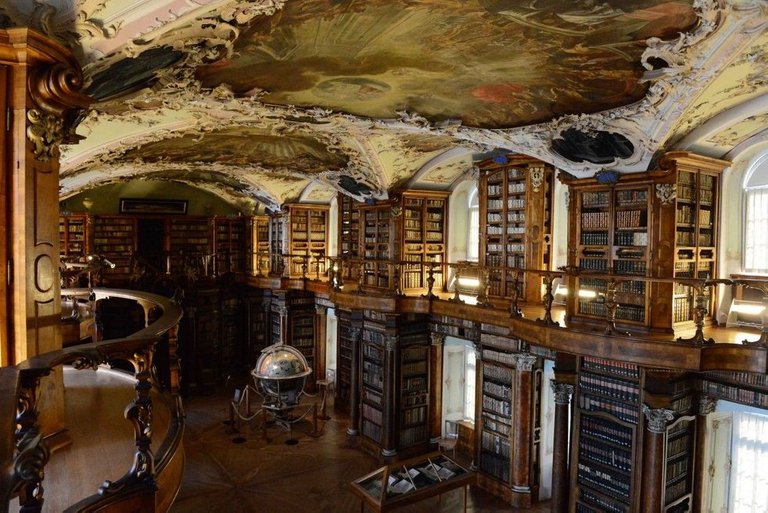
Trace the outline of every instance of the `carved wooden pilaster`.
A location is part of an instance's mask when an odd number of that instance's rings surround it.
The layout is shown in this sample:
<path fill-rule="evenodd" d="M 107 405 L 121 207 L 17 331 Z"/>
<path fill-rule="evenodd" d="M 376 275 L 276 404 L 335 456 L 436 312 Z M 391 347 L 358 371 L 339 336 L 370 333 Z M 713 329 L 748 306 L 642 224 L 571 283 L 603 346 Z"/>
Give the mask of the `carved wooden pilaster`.
<path fill-rule="evenodd" d="M 557 513 L 567 511 L 568 507 L 569 487 L 568 444 L 570 436 L 569 430 L 570 408 L 571 399 L 574 392 L 574 386 L 569 383 L 560 383 L 553 380 L 549 383 L 554 393 L 555 407 L 553 449 L 553 463 L 551 513 Z"/>
<path fill-rule="evenodd" d="M 644 433 L 642 471 L 641 512 L 646 513 L 657 513 L 662 510 L 665 489 L 663 483 L 663 478 L 665 461 L 664 456 L 664 444 L 667 425 L 675 418 L 671 410 L 661 408 L 653 410 L 644 404 L 643 411 L 646 421 L 646 429 Z"/>
<path fill-rule="evenodd" d="M 327 326 L 327 315 L 328 307 L 321 305 L 315 305 L 315 320 L 314 324 L 315 328 L 315 380 L 324 380 L 326 377 L 326 348 Z"/>
<path fill-rule="evenodd" d="M 7 366 L 62 347 L 60 318 L 61 314 L 59 267 L 58 207 L 59 203 L 59 144 L 72 141 L 73 121 L 91 101 L 78 92 L 82 84 L 82 73 L 74 57 L 63 47 L 25 28 L 0 29 L 0 104 L 2 108 L 4 129 L 0 141 L 4 149 L 0 167 L 3 184 L 0 188 L 0 226 L 4 235 L 0 244 L 0 279 L 6 285 L 0 291 L 0 310 L 5 313 L 0 321 L 0 365 Z M 39 425 L 44 436 L 65 433 L 63 407 L 63 372 L 57 368 L 47 380 L 48 385 L 39 399 L 41 403 Z"/>
<path fill-rule="evenodd" d="M 391 457 L 397 455 L 397 439 L 396 432 L 398 427 L 397 422 L 396 402 L 399 391 L 396 372 L 398 356 L 398 349 L 399 341 L 397 336 L 391 335 L 384 335 L 384 357 L 383 361 L 384 373 L 384 398 L 382 426 L 383 432 L 381 454 L 385 457 Z"/>
<path fill-rule="evenodd" d="M 516 419 L 512 429 L 511 470 L 512 505 L 518 507 L 530 507 L 532 500 L 532 481 L 531 468 L 533 397 L 533 369 L 537 360 L 535 356 L 528 354 L 514 354 L 515 369 L 513 377 L 513 385 L 512 418 Z"/>
<path fill-rule="evenodd" d="M 429 411 L 429 436 L 431 441 L 436 442 L 442 435 L 442 395 L 443 363 L 443 351 L 446 334 L 437 332 L 430 332 L 430 358 L 429 362 L 430 368 L 430 381 L 429 388 L 430 392 Z"/>
<path fill-rule="evenodd" d="M 361 338 L 362 330 L 358 327 L 352 326 L 350 330 L 352 350 L 350 377 L 351 386 L 350 393 L 350 405 L 349 409 L 350 415 L 350 425 L 347 430 L 347 434 L 351 436 L 356 436 L 359 434 L 361 409 L 361 395 L 360 391 L 361 385 L 360 367 L 361 363 Z"/>
<path fill-rule="evenodd" d="M 699 399 L 697 412 L 696 425 L 693 489 L 692 500 L 692 507 L 691 511 L 703 511 L 702 506 L 702 492 L 706 478 L 707 470 L 703 463 L 707 444 L 706 442 L 708 435 L 707 430 L 708 426 L 707 421 L 707 416 L 715 411 L 717 399 L 706 395 L 701 395 Z"/>

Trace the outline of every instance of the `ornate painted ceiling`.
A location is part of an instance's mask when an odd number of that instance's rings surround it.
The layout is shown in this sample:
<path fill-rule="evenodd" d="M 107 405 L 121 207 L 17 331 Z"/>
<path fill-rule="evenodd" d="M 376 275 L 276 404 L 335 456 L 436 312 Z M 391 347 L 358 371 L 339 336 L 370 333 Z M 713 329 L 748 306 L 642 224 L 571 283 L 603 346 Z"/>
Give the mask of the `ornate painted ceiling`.
<path fill-rule="evenodd" d="M 83 141 L 62 148 L 61 193 L 63 199 L 103 184 L 141 179 L 181 182 L 206 189 L 239 206 L 257 202 L 275 208 L 288 201 L 328 201 L 339 190 L 360 199 L 385 197 L 400 187 L 448 189 L 468 174 L 476 161 L 494 150 L 532 155 L 582 177 L 606 168 L 628 173 L 647 169 L 662 149 L 687 149 L 722 158 L 766 140 L 768 109 L 768 6 L 760 0 L 628 0 L 559 2 L 555 0 L 247 0 L 23 0 L 0 6 L 0 27 L 30 26 L 69 47 L 82 64 L 87 92 L 95 102 L 76 128 Z"/>

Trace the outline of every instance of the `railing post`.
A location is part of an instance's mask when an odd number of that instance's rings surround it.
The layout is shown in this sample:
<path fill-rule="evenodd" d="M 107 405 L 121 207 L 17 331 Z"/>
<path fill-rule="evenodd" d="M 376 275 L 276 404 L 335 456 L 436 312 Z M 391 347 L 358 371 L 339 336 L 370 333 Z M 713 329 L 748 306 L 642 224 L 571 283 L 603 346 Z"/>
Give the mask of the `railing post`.
<path fill-rule="evenodd" d="M 44 501 L 44 489 L 42 484 L 44 477 L 44 468 L 49 459 L 50 451 L 42 438 L 37 421 L 38 417 L 37 402 L 41 373 L 22 373 L 18 401 L 18 409 L 16 418 L 17 428 L 15 435 L 16 441 L 16 454 L 14 464 L 14 481 L 18 483 L 18 493 L 20 508 L 20 513 L 39 513 L 42 509 Z"/>
<path fill-rule="evenodd" d="M 543 319 L 537 319 L 537 321 L 547 326 L 559 326 L 559 323 L 553 320 L 552 315 L 552 305 L 554 300 L 553 289 L 553 282 L 556 276 L 550 272 L 545 272 L 543 276 L 545 287 L 545 293 L 543 297 L 543 301 L 545 306 L 545 315 Z"/>
<path fill-rule="evenodd" d="M 136 449 L 132 466 L 127 475 L 115 482 L 105 481 L 98 490 L 101 495 L 108 495 L 119 491 L 129 484 L 139 482 L 154 484 L 155 477 L 154 456 L 151 449 L 152 420 L 151 379 L 152 358 L 154 353 L 154 344 L 149 347 L 134 352 L 130 360 L 134 367 L 136 383 L 135 387 L 136 395 L 134 401 L 125 409 L 125 417 L 133 424 Z"/>
<path fill-rule="evenodd" d="M 434 271 L 435 263 L 430 262 L 426 265 L 428 266 L 427 271 L 427 277 L 426 281 L 427 285 L 427 293 L 421 296 L 429 299 L 433 299 L 438 297 L 433 292 L 434 282 L 435 284 Z"/>
<path fill-rule="evenodd" d="M 761 318 L 762 322 L 761 335 L 758 340 L 752 341 L 744 340 L 742 344 L 749 345 L 755 345 L 763 347 L 768 347 L 768 284 L 746 284 L 745 287 L 759 290 L 762 294 L 762 302 L 764 309 L 763 309 Z"/>
<path fill-rule="evenodd" d="M 362 289 L 363 285 L 364 273 L 365 262 L 360 262 L 358 263 L 359 267 L 358 266 L 357 283 L 357 288 L 356 293 L 361 294 L 363 293 Z"/>
<path fill-rule="evenodd" d="M 481 277 L 482 275 L 480 286 L 478 290 L 477 301 L 477 305 L 483 307 L 490 307 L 494 306 L 490 303 L 488 296 L 489 291 L 490 287 L 490 272 L 487 267 L 483 267 Z"/>
<path fill-rule="evenodd" d="M 706 295 L 706 291 L 709 286 L 707 282 L 701 281 L 699 282 L 690 284 L 694 291 L 694 301 L 693 318 L 696 331 L 692 337 L 685 339 L 679 337 L 676 341 L 696 346 L 712 345 L 716 342 L 711 338 L 705 338 L 703 331 L 705 318 L 708 312 L 708 300 L 709 296 Z"/>
<path fill-rule="evenodd" d="M 401 264 L 397 262 L 392 263 L 387 265 L 393 265 L 393 273 L 392 273 L 394 285 L 394 295 L 398 297 L 405 296 L 401 284 L 401 271 L 400 266 Z"/>
<path fill-rule="evenodd" d="M 604 300 L 606 323 L 604 334 L 609 335 L 619 334 L 623 335 L 627 335 L 627 333 L 619 330 L 618 331 L 615 324 L 616 316 L 616 312 L 618 308 L 618 303 L 616 300 L 616 289 L 617 283 L 615 279 L 611 278 L 606 285 L 606 290 Z"/>
<path fill-rule="evenodd" d="M 510 315 L 513 317 L 523 317 L 523 314 L 518 304 L 520 294 L 519 291 L 519 276 L 520 272 L 516 269 L 510 271 L 513 279 L 513 285 L 511 294 Z"/>
<path fill-rule="evenodd" d="M 458 303 L 465 303 L 460 297 L 459 288 L 459 281 L 465 268 L 464 266 L 460 265 L 454 265 L 452 264 L 449 266 L 458 268 L 455 274 L 454 285 L 454 295 L 449 300 L 449 302 Z"/>

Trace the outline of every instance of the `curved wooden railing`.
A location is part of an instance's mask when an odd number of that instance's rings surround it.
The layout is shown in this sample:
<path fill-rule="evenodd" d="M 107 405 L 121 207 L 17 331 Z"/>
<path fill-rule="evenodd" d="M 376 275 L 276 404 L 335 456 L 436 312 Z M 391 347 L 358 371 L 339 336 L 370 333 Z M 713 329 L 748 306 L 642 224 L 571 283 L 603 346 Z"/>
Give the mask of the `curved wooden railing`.
<path fill-rule="evenodd" d="M 178 326 L 183 310 L 165 297 L 136 291 L 97 289 L 63 289 L 62 294 L 71 297 L 91 297 L 97 301 L 111 296 L 136 300 L 145 310 L 147 320 L 145 328 L 125 338 L 84 344 L 36 356 L 15 366 L 0 368 L 0 409 L 6 422 L 0 429 L 0 462 L 4 476 L 0 483 L 0 512 L 8 512 L 12 499 L 17 498 L 23 512 L 40 512 L 44 499 L 44 469 L 50 455 L 37 421 L 40 411 L 39 397 L 43 380 L 57 367 L 68 364 L 77 369 L 96 369 L 99 365 L 119 360 L 130 362 L 134 368 L 135 398 L 125 409 L 125 417 L 133 426 L 135 445 L 133 464 L 123 477 L 113 482 L 93 483 L 98 492 L 67 508 L 66 513 L 106 511 L 118 505 L 132 511 L 168 511 L 180 481 L 180 470 L 172 469 L 181 463 L 176 457 L 179 452 L 183 430 L 183 408 L 178 394 L 179 368 L 176 350 Z M 171 413 L 171 420 L 167 435 L 156 450 L 152 449 L 152 400 L 150 395 L 153 389 L 159 392 L 155 396 L 168 403 Z M 153 363 L 160 340 L 167 341 L 169 369 L 157 369 Z M 159 372 L 165 372 L 170 378 L 164 387 L 160 387 Z"/>

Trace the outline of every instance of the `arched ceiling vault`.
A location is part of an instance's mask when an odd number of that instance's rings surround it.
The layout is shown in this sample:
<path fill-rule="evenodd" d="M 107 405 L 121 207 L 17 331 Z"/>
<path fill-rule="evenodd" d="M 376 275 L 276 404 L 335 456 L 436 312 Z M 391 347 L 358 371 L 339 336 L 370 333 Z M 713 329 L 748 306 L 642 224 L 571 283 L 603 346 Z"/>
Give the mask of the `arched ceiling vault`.
<path fill-rule="evenodd" d="M 146 178 L 184 182 L 209 190 L 237 205 L 245 199 L 276 208 L 289 201 L 327 202 L 338 190 L 361 200 L 386 197 L 400 187 L 448 189 L 473 167 L 473 156 L 500 149 L 535 156 L 579 177 L 605 169 L 627 172 L 646 170 L 660 151 L 679 148 L 723 158 L 765 140 L 767 121 L 768 6 L 760 0 L 628 0 L 559 2 L 555 0 L 364 0 L 193 0 L 24 0 L 0 7 L 0 27 L 29 26 L 69 46 L 83 67 L 87 92 L 96 102 L 76 127 L 81 143 L 62 147 L 61 192 L 63 199 L 103 183 Z"/>

